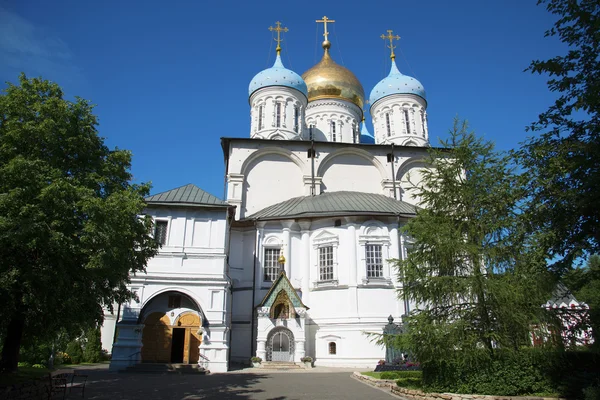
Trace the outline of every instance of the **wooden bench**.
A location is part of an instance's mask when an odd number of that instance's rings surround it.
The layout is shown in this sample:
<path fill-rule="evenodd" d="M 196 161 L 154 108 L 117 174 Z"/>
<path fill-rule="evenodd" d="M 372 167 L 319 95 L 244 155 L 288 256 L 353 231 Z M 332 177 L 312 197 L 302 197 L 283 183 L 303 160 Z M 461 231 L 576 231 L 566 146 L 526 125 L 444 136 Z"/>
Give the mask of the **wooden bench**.
<path fill-rule="evenodd" d="M 50 390 L 49 397 L 51 398 L 58 393 L 62 393 L 63 400 L 69 392 L 70 395 L 72 389 L 81 389 L 82 393 L 82 397 L 84 397 L 85 385 L 87 381 L 87 375 L 80 374 L 76 373 L 74 369 L 60 369 L 50 373 Z"/>

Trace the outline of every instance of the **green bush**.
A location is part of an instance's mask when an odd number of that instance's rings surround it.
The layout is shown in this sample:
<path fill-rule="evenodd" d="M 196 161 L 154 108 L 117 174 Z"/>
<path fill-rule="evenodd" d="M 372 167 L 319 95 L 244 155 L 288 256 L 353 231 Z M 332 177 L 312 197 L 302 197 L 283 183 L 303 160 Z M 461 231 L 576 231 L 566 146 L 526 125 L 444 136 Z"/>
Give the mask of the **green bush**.
<path fill-rule="evenodd" d="M 390 371 L 382 372 L 380 376 L 382 378 L 380 379 L 385 379 L 394 380 L 402 378 L 416 378 L 420 380 L 422 377 L 422 371 L 416 370 L 412 370 L 408 371 Z"/>
<path fill-rule="evenodd" d="M 600 355 L 584 351 L 554 351 L 530 348 L 525 348 L 515 352 L 497 352 L 493 359 L 482 358 L 469 364 L 449 361 L 423 364 L 423 386 L 426 391 L 509 396 L 517 396 L 554 393 L 568 398 L 577 399 L 583 398 L 583 388 L 597 384 L 599 375 Z"/>
<path fill-rule="evenodd" d="M 31 366 L 33 367 L 31 368 L 45 369 L 46 367 L 45 365 L 41 364 L 35 364 Z"/>
<path fill-rule="evenodd" d="M 97 363 L 103 361 L 102 347 L 100 335 L 101 335 L 99 328 L 95 328 L 87 331 L 86 336 L 86 340 L 85 347 L 83 353 L 83 358 L 85 362 L 93 363 Z"/>
<path fill-rule="evenodd" d="M 84 356 L 83 351 L 79 342 L 75 340 L 68 343 L 65 351 L 70 358 L 71 358 L 71 362 L 74 364 L 78 364 L 82 362 L 84 358 Z"/>
<path fill-rule="evenodd" d="M 27 362 L 18 362 L 18 367 L 31 367 L 31 363 Z"/>
<path fill-rule="evenodd" d="M 406 378 L 401 378 L 396 381 L 396 384 L 401 387 L 411 389 L 422 389 L 422 382 L 421 378 L 409 377 L 404 377 Z"/>

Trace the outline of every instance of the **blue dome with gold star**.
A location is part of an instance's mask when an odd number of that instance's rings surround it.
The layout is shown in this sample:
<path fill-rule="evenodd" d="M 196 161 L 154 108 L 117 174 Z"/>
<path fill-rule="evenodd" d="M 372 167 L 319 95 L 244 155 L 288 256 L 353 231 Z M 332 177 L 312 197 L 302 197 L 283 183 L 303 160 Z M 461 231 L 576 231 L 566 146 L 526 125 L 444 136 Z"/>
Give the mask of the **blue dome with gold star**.
<path fill-rule="evenodd" d="M 370 94 L 370 102 L 371 106 L 379 100 L 387 96 L 395 94 L 411 94 L 416 95 L 422 98 L 426 101 L 426 94 L 423 85 L 415 78 L 402 74 L 398 69 L 394 60 L 393 59 L 389 75 L 378 83 L 373 89 Z"/>
<path fill-rule="evenodd" d="M 274 86 L 282 86 L 292 88 L 298 90 L 308 98 L 308 91 L 307 86 L 303 79 L 295 72 L 284 67 L 279 54 L 278 53 L 274 65 L 270 68 L 264 70 L 255 75 L 249 86 L 249 97 L 257 90 L 265 87 Z"/>

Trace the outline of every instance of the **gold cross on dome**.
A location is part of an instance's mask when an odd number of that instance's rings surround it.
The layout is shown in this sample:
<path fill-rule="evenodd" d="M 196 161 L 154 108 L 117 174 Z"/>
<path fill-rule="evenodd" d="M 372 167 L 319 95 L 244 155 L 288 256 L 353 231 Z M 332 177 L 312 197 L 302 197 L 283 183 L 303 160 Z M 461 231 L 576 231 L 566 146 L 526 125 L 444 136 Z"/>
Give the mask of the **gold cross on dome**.
<path fill-rule="evenodd" d="M 286 27 L 281 28 L 281 23 L 280 21 L 276 21 L 276 27 L 274 28 L 270 25 L 269 30 L 273 32 L 273 31 L 277 32 L 277 38 L 273 40 L 277 41 L 277 46 L 276 51 L 279 56 L 281 49 L 280 43 L 284 40 L 280 37 L 281 32 L 288 32 L 288 28 Z"/>
<path fill-rule="evenodd" d="M 392 35 L 393 30 L 387 30 L 388 33 L 387 36 L 382 34 L 380 37 L 384 40 L 389 40 L 390 44 L 389 46 L 386 46 L 391 49 L 391 59 L 394 60 L 395 58 L 394 50 L 397 46 L 393 46 L 393 40 L 398 40 L 401 38 L 397 35 Z"/>
<path fill-rule="evenodd" d="M 325 37 L 325 41 L 329 40 L 328 39 L 328 35 L 329 33 L 327 29 L 327 23 L 334 23 L 335 21 L 336 20 L 332 20 L 325 16 L 320 20 L 316 20 L 317 23 L 323 23 L 324 25 L 324 32 L 323 36 Z"/>

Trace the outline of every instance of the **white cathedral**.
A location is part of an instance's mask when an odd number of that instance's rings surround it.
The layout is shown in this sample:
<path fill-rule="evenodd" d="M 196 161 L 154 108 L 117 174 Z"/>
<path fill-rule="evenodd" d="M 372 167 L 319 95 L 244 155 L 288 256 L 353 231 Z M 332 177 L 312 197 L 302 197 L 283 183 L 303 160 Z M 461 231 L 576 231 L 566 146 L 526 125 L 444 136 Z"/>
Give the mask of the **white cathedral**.
<path fill-rule="evenodd" d="M 227 197 L 224 201 L 191 184 L 147 197 L 146 213 L 155 219 L 155 239 L 162 244 L 159 254 L 149 261 L 146 272 L 132 275 L 130 287 L 138 298 L 120 306 L 114 313 L 107 312 L 102 330 L 103 347 L 112 351 L 111 369 L 117 370 L 142 362 L 199 364 L 214 372 L 227 372 L 230 362 L 248 362 L 253 355 L 265 361 L 296 362 L 309 355 L 316 366 L 372 367 L 385 356 L 385 349 L 371 341 L 365 332 L 381 332 L 391 314 L 398 322 L 413 306 L 396 295 L 401 283 L 390 260 L 404 258 L 409 244 L 399 230 L 414 215 L 419 202 L 408 190 L 420 177 L 429 144 L 428 137 L 425 90 L 418 80 L 400 73 L 395 63 L 392 31 L 381 37 L 390 41 L 392 63 L 390 73 L 371 90 L 369 101 L 375 136 L 368 134 L 363 119 L 364 89 L 354 74 L 331 59 L 327 23 L 334 22 L 324 17 L 323 59 L 301 76 L 283 66 L 280 56 L 280 32 L 288 30 L 276 23 L 277 56 L 273 66 L 254 75 L 248 88 L 251 119 L 249 138 L 221 138 L 226 167 Z"/>

